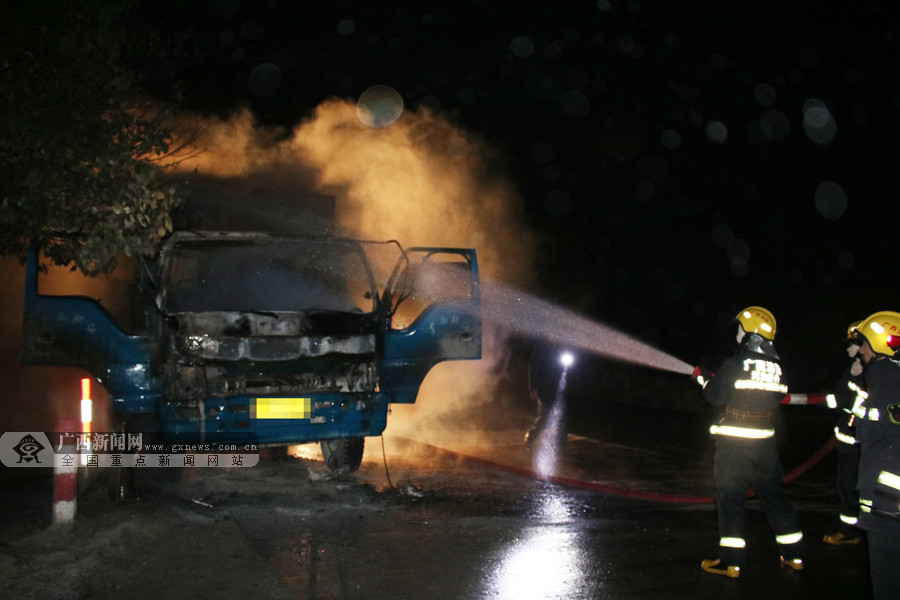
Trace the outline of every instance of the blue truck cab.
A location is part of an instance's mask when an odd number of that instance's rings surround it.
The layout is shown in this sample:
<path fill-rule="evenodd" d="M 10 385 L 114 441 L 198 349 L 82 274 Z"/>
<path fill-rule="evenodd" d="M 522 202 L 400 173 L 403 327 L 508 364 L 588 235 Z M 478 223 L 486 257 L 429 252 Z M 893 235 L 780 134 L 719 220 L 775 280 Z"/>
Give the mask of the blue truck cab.
<path fill-rule="evenodd" d="M 138 330 L 126 330 L 95 298 L 39 294 L 40 256 L 32 250 L 28 258 L 24 310 L 24 364 L 81 366 L 107 388 L 115 417 L 126 431 L 149 424 L 164 442 L 200 443 L 213 438 L 234 443 L 254 443 L 262 447 L 321 442 L 323 455 L 331 470 L 354 470 L 360 466 L 365 437 L 379 435 L 385 430 L 390 403 L 413 403 L 430 368 L 443 361 L 481 358 L 481 299 L 476 251 L 472 249 L 433 247 L 402 248 L 397 242 L 370 242 L 334 237 L 239 231 L 177 231 L 164 241 L 157 257 L 139 264 L 135 300 L 143 316 Z M 390 249 L 393 267 L 384 262 L 385 249 Z"/>

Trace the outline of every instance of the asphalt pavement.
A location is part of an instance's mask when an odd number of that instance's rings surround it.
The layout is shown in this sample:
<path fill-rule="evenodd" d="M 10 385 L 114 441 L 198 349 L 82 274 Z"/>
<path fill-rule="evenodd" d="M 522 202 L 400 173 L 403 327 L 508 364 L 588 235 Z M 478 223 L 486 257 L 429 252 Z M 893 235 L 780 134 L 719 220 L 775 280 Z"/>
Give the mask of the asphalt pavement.
<path fill-rule="evenodd" d="M 711 455 L 704 446 L 698 450 L 652 444 L 631 435 L 632 441 L 571 433 L 564 451 L 549 457 L 522 445 L 522 429 L 389 432 L 382 438 L 369 438 L 363 466 L 357 474 L 330 475 L 313 450 L 302 458 L 270 456 L 249 469 L 155 469 L 137 475 L 139 497 L 111 503 L 97 479 L 83 481 L 76 523 L 65 528 L 49 524 L 52 481 L 42 469 L 3 469 L 0 518 L 0 598 L 197 598 L 422 599 L 573 599 L 870 598 L 865 546 L 831 547 L 820 540 L 837 525 L 837 499 L 833 489 L 833 452 L 810 459 L 825 443 L 821 421 L 791 420 L 791 435 L 805 442 L 785 446 L 785 469 L 795 473 L 786 490 L 799 512 L 808 549 L 805 570 L 796 573 L 779 566 L 777 548 L 758 502 L 748 499 L 749 564 L 737 581 L 710 575 L 700 569 L 700 560 L 716 556 L 716 513 L 712 500 Z"/>

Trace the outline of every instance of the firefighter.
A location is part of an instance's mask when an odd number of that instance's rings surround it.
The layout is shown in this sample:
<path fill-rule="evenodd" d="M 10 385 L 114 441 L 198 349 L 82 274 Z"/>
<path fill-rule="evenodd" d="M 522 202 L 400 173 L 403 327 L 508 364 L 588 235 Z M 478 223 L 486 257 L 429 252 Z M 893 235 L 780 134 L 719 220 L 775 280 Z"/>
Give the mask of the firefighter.
<path fill-rule="evenodd" d="M 795 571 L 802 570 L 802 534 L 795 510 L 783 492 L 783 474 L 775 438 L 775 413 L 788 390 L 783 382 L 780 360 L 774 346 L 776 322 L 771 312 L 759 306 L 751 306 L 737 313 L 737 348 L 735 356 L 728 358 L 714 374 L 698 366 L 693 373 L 703 388 L 704 399 L 711 405 L 724 408 L 724 413 L 710 429 L 716 440 L 714 468 L 719 535 L 718 558 L 702 560 L 701 568 L 709 573 L 737 579 L 747 563 L 745 505 L 747 488 L 751 487 L 759 498 L 781 551 L 781 564 Z"/>
<path fill-rule="evenodd" d="M 898 350 L 900 346 L 900 313 L 886 311 L 876 313 L 864 320 L 858 329 L 862 344 L 860 351 L 865 367 L 866 390 L 860 392 L 860 401 L 856 403 L 854 410 L 856 430 L 860 448 L 860 457 L 857 489 L 859 493 L 859 525 L 867 534 L 871 578 L 875 600 L 900 599 L 900 479 L 900 366 Z"/>
<path fill-rule="evenodd" d="M 836 473 L 836 485 L 841 507 L 839 516 L 840 522 L 839 531 L 823 536 L 823 542 L 833 545 L 859 544 L 861 533 L 858 527 L 858 494 L 856 490 L 859 459 L 859 447 L 855 435 L 853 408 L 854 403 L 865 386 L 864 375 L 864 366 L 859 350 L 862 343 L 857 333 L 857 329 L 861 322 L 857 321 L 849 326 L 847 332 L 847 352 L 851 362 L 836 385 L 834 393 L 827 398 L 828 407 L 841 411 L 834 428 L 838 461 Z"/>

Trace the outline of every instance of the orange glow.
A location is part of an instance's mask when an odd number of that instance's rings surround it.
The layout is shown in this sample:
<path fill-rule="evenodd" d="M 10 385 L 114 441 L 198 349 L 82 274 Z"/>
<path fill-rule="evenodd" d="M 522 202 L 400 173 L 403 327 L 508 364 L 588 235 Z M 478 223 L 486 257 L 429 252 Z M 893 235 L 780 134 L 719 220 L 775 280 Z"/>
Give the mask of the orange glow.
<path fill-rule="evenodd" d="M 398 121 L 384 128 L 370 128 L 359 121 L 356 103 L 334 99 L 322 103 L 311 117 L 289 131 L 255 126 L 252 114 L 245 110 L 223 120 L 183 117 L 183 138 L 175 141 L 184 148 L 172 168 L 182 175 L 194 174 L 218 180 L 220 185 L 252 192 L 255 186 L 283 194 L 311 192 L 333 195 L 336 199 L 338 220 L 344 234 L 367 239 L 398 239 L 404 246 L 429 245 L 476 247 L 483 274 L 513 284 L 526 283 L 531 274 L 531 236 L 518 219 L 519 199 L 503 173 L 491 171 L 488 166 L 495 153 L 483 141 L 449 123 L 444 117 L 427 110 L 405 110 Z M 196 140 L 187 139 L 200 131 Z"/>
<path fill-rule="evenodd" d="M 81 400 L 91 400 L 91 380 L 88 378 L 81 378 Z"/>
<path fill-rule="evenodd" d="M 317 443 L 309 443 L 289 446 L 287 451 L 289 456 L 307 460 L 321 461 L 323 460 L 319 444 Z"/>

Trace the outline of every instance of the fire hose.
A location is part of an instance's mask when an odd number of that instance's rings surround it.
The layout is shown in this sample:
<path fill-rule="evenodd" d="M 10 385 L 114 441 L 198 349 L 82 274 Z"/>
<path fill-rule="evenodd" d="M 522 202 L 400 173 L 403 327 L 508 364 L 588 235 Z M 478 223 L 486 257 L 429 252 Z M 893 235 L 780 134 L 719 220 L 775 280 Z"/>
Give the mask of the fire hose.
<path fill-rule="evenodd" d="M 649 492 L 613 485 L 554 475 L 541 476 L 535 470 L 508 465 L 480 457 L 468 455 L 441 448 L 441 450 L 455 454 L 464 460 L 496 469 L 568 487 L 586 489 L 606 494 L 650 501 L 679 504 L 707 504 L 715 502 L 715 496 L 697 496 Z M 832 434 L 822 446 L 807 459 L 785 475 L 784 480 L 786 484 L 795 480 L 823 460 L 834 447 L 835 439 Z M 826 402 L 827 394 L 787 394 L 780 404 L 789 405 L 812 405 Z M 749 489 L 746 496 L 751 497 L 756 494 Z"/>

